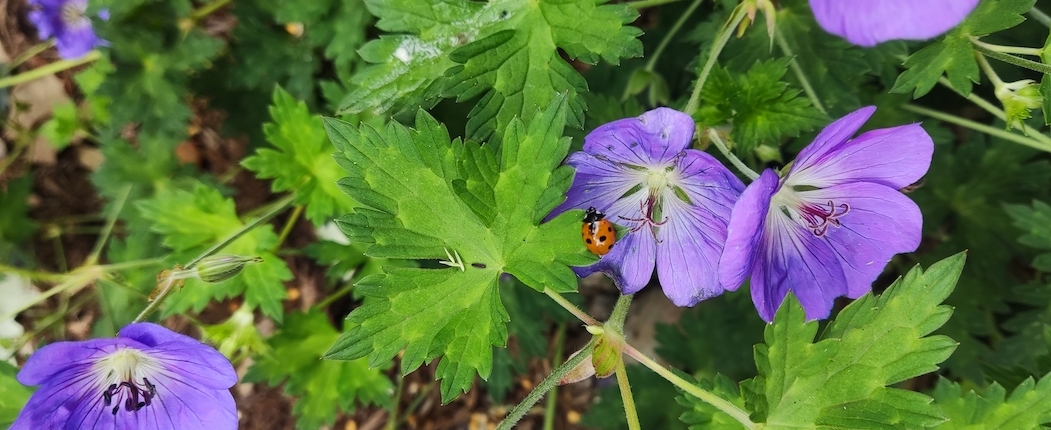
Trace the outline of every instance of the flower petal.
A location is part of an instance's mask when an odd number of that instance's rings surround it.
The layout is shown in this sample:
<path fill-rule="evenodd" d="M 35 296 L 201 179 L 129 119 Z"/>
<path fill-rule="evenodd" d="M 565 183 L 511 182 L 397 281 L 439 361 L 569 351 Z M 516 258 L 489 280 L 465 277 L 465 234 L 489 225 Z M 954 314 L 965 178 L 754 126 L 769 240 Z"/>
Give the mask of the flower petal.
<path fill-rule="evenodd" d="M 624 166 L 583 152 L 574 152 L 566 162 L 576 170 L 573 183 L 566 193 L 567 197 L 564 202 L 551 211 L 546 219 L 549 220 L 570 209 L 585 209 L 589 207 L 594 207 L 612 217 L 623 214 L 610 212 L 610 208 L 626 193 L 641 182 L 642 178 L 639 173 Z M 635 196 L 636 204 L 641 197 Z"/>
<path fill-rule="evenodd" d="M 129 324 L 120 331 L 119 336 L 137 341 L 149 348 L 150 355 L 162 361 L 165 368 L 169 373 L 192 376 L 194 383 L 208 387 L 226 389 L 234 385 L 237 381 L 236 373 L 228 360 L 216 350 L 190 337 L 175 332 L 153 323 Z"/>
<path fill-rule="evenodd" d="M 812 143 L 803 148 L 797 156 L 790 171 L 790 175 L 795 172 L 808 169 L 817 164 L 823 163 L 835 149 L 848 140 L 857 132 L 876 110 L 876 106 L 867 106 L 854 111 L 834 121 L 824 128 L 815 138 Z"/>
<path fill-rule="evenodd" d="M 628 233 L 614 244 L 613 248 L 597 262 L 589 266 L 572 268 L 579 277 L 584 277 L 596 272 L 602 272 L 611 278 L 623 294 L 634 294 L 647 285 L 652 277 L 655 261 L 656 241 L 648 228 L 644 228 L 636 232 Z"/>
<path fill-rule="evenodd" d="M 695 123 L 689 115 L 669 108 L 658 108 L 647 112 L 636 118 L 626 118 L 601 125 L 586 136 L 583 148 L 584 152 L 617 162 L 640 166 L 660 166 L 669 162 L 689 145 L 693 138 Z"/>
<path fill-rule="evenodd" d="M 694 206 L 702 207 L 724 220 L 728 220 L 733 207 L 737 201 L 745 187 L 742 181 L 711 155 L 704 152 L 690 149 L 684 151 L 677 161 L 676 169 L 680 177 L 678 181 L 681 188 L 691 200 Z"/>
<path fill-rule="evenodd" d="M 53 379 L 57 375 L 62 374 L 72 369 L 78 369 L 88 365 L 96 359 L 111 353 L 117 349 L 130 343 L 122 339 L 107 338 L 109 339 L 96 339 L 78 342 L 58 342 L 45 346 L 34 353 L 19 372 L 17 378 L 20 383 L 29 386 L 42 385 Z"/>
<path fill-rule="evenodd" d="M 765 231 L 765 223 L 773 194 L 777 189 L 779 179 L 773 170 L 767 168 L 760 176 L 746 188 L 734 206 L 728 224 L 726 242 L 720 258 L 718 270 L 721 287 L 734 292 L 750 274 L 758 256 Z"/>
<path fill-rule="evenodd" d="M 74 59 L 79 58 L 87 54 L 98 44 L 99 40 L 95 34 L 90 24 L 86 25 L 68 25 L 56 35 L 56 48 L 60 56 L 65 59 Z"/>
<path fill-rule="evenodd" d="M 803 199 L 822 204 L 830 201 L 849 204 L 849 211 L 839 218 L 841 227 L 830 226 L 825 235 L 840 263 L 847 282 L 847 297 L 856 298 L 871 290 L 871 285 L 895 254 L 915 251 L 919 245 L 922 235 L 922 215 L 915 202 L 896 190 L 882 185 L 868 183 L 855 183 L 799 193 Z"/>
<path fill-rule="evenodd" d="M 933 38 L 949 30 L 959 24 L 978 4 L 979 0 L 854 0 L 850 1 L 836 0 L 810 0 L 810 5 L 819 24 L 828 32 L 845 38 L 853 44 L 868 47 L 890 40 L 904 39 L 909 40 L 921 40 Z"/>
<path fill-rule="evenodd" d="M 885 185 L 894 189 L 903 188 L 919 180 L 927 171 L 930 165 L 934 148 L 933 140 L 918 123 L 889 128 L 871 130 L 841 144 L 830 148 L 822 154 L 808 159 L 808 163 L 793 168 L 786 181 L 790 185 L 807 185 L 821 188 L 853 182 L 871 182 Z"/>
<path fill-rule="evenodd" d="M 724 288 L 720 285 L 717 267 L 722 249 L 726 239 L 726 218 L 719 218 L 703 207 L 691 205 L 675 196 L 671 191 L 664 198 L 663 212 L 667 220 L 665 224 L 659 227 L 656 264 L 658 275 L 663 291 L 676 306 L 692 306 L 703 300 L 716 296 L 724 292 Z"/>
<path fill-rule="evenodd" d="M 773 211 L 767 219 L 765 236 L 760 257 L 754 267 L 751 279 L 751 291 L 754 303 L 761 317 L 768 322 L 772 321 L 777 309 L 789 291 L 793 291 L 803 307 L 809 320 L 827 318 L 836 297 L 847 295 L 846 279 L 835 254 L 828 242 L 815 236 L 799 222 L 778 211 Z"/>

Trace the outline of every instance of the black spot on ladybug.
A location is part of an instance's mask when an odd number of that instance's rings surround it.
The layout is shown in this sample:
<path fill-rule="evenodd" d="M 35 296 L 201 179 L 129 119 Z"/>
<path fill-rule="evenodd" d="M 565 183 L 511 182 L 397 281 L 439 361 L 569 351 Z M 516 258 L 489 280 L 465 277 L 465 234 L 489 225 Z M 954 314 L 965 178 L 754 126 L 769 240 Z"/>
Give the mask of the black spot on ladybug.
<path fill-rule="evenodd" d="M 613 231 L 612 227 L 608 227 L 607 230 L 610 233 L 614 232 Z"/>
<path fill-rule="evenodd" d="M 615 244 L 610 244 L 608 248 L 608 249 L 612 250 L 612 248 L 613 248 Z"/>
<path fill-rule="evenodd" d="M 592 244 L 592 240 L 589 238 L 584 240 L 586 241 L 587 244 Z"/>
<path fill-rule="evenodd" d="M 487 266 L 483 263 L 472 263 L 471 266 L 477 268 L 481 269 L 485 269 Z"/>
<path fill-rule="evenodd" d="M 601 242 L 605 242 L 607 240 L 607 236 L 603 235 L 604 236 L 601 236 L 597 239 Z"/>

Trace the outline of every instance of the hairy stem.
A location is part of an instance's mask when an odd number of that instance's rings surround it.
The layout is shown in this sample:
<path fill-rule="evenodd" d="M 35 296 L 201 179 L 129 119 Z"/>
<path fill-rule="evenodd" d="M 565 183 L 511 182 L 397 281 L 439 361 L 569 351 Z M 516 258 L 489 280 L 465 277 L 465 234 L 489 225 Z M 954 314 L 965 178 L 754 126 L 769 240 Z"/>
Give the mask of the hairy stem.
<path fill-rule="evenodd" d="M 630 345 L 625 344 L 625 348 L 624 352 L 655 372 L 679 388 L 722 411 L 740 423 L 746 428 L 751 430 L 756 428 L 756 424 L 750 420 L 748 413 L 730 402 L 717 396 L 678 376 Z"/>
<path fill-rule="evenodd" d="M 552 388 L 547 398 L 545 409 L 542 429 L 547 430 L 553 430 L 555 417 L 557 408 L 557 398 L 558 386 Z M 556 333 L 554 343 L 555 348 L 554 355 L 552 362 L 557 363 L 563 361 L 563 343 L 565 342 L 566 328 L 566 323 L 559 323 Z"/>
<path fill-rule="evenodd" d="M 594 348 L 594 342 L 592 341 L 580 351 L 574 355 L 567 361 L 553 370 L 551 374 L 539 384 L 527 395 L 525 399 L 513 408 L 509 414 L 498 426 L 496 430 L 509 430 L 523 418 L 528 411 L 564 377 L 574 368 L 586 359 L 591 359 L 591 354 Z"/>
<path fill-rule="evenodd" d="M 907 104 L 901 107 L 906 110 L 940 120 L 965 127 L 976 131 L 1034 148 L 1042 151 L 1051 152 L 1051 145 L 1037 141 L 1029 137 L 1020 135 L 998 128 L 942 112 L 925 108 L 917 105 Z"/>
<path fill-rule="evenodd" d="M 641 427 L 637 410 L 630 387 L 625 367 L 623 360 L 619 360 L 615 370 L 618 384 L 622 398 L 629 430 L 641 430 Z"/>
<path fill-rule="evenodd" d="M 1009 54 L 1029 55 L 1034 56 L 1040 56 L 1041 50 L 1040 48 L 1023 47 L 1015 46 L 1009 46 L 986 43 L 977 38 L 972 36 L 971 41 L 976 47 L 980 47 L 988 50 L 994 52 Z"/>
<path fill-rule="evenodd" d="M 979 53 L 979 64 L 983 63 L 987 64 L 982 55 L 988 56 L 1004 62 L 1010 64 L 1046 74 L 1051 73 L 1051 66 L 991 49 L 987 47 L 972 37 L 972 44 L 975 50 Z M 992 69 L 983 65 L 983 69 L 989 74 Z M 1038 53 L 1032 55 L 1040 55 Z"/>
<path fill-rule="evenodd" d="M 753 181 L 759 177 L 759 174 L 752 170 L 733 154 L 721 138 L 716 130 L 710 128 L 708 131 L 708 135 L 710 139 L 715 145 L 731 163 L 739 171 L 746 176 L 749 180 Z"/>
<path fill-rule="evenodd" d="M 551 298 L 557 303 L 575 316 L 587 325 L 595 326 L 601 324 L 596 320 L 585 312 L 578 308 L 566 299 L 560 294 L 546 287 L 543 292 Z"/>
<path fill-rule="evenodd" d="M 823 114 L 828 115 L 811 84 L 802 69 L 789 45 L 781 32 L 780 28 L 776 28 L 774 33 L 776 42 L 781 50 L 790 60 L 789 65 L 804 91 L 814 107 Z"/>
<path fill-rule="evenodd" d="M 690 98 L 684 110 L 685 113 L 692 115 L 699 105 L 701 91 L 719 55 L 733 33 L 735 29 L 747 15 L 742 8 L 743 4 L 734 9 L 730 19 L 725 26 L 721 29 L 713 46 L 707 60 L 700 73 Z"/>
<path fill-rule="evenodd" d="M 55 73 L 89 63 L 101 58 L 101 52 L 97 50 L 93 50 L 78 59 L 68 60 L 62 60 L 12 76 L 0 78 L 0 88 L 4 88 L 35 80 Z"/>

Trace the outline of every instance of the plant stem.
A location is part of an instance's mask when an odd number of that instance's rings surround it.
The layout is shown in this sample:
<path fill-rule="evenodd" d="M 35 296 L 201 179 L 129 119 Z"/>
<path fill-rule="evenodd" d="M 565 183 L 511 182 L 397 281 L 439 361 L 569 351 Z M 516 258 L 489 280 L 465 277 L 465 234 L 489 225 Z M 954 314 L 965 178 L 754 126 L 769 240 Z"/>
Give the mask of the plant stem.
<path fill-rule="evenodd" d="M 8 67 L 10 69 L 16 68 L 29 59 L 55 45 L 55 39 L 50 39 L 48 40 L 33 46 L 12 60 Z"/>
<path fill-rule="evenodd" d="M 347 284 L 334 293 L 330 295 L 321 301 L 315 304 L 312 308 L 317 309 L 322 309 L 341 297 L 342 297 L 351 292 L 352 292 L 355 286 L 353 283 L 347 283 Z"/>
<path fill-rule="evenodd" d="M 623 360 L 619 360 L 616 369 L 616 376 L 624 407 L 629 430 L 641 430 L 641 427 L 636 406 L 634 401 Z"/>
<path fill-rule="evenodd" d="M 817 95 L 797 60 L 787 41 L 784 37 L 779 27 L 776 27 L 774 34 L 776 42 L 781 50 L 790 60 L 789 65 L 806 94 L 815 108 L 823 114 L 828 115 L 826 111 Z"/>
<path fill-rule="evenodd" d="M 10 266 L 0 263 L 0 273 L 12 274 L 33 280 L 37 280 L 49 282 L 60 282 L 64 277 L 64 275 L 47 272 L 33 271 Z"/>
<path fill-rule="evenodd" d="M 216 0 L 199 8 L 193 11 L 190 17 L 193 21 L 197 21 L 211 14 L 230 3 L 231 3 L 231 0 Z"/>
<path fill-rule="evenodd" d="M 706 80 L 719 55 L 733 33 L 735 29 L 747 15 L 744 11 L 742 4 L 735 8 L 729 21 L 721 30 L 712 48 L 708 58 L 699 75 L 693 91 L 689 100 L 683 111 L 691 116 L 699 104 L 701 91 Z"/>
<path fill-rule="evenodd" d="M 304 210 L 304 205 L 298 205 L 294 207 L 292 214 L 289 217 L 281 231 L 278 240 L 272 249 L 270 253 L 276 253 L 280 247 L 285 241 Z"/>
<path fill-rule="evenodd" d="M 626 5 L 637 10 L 676 2 L 681 0 L 640 0 L 626 3 Z"/>
<path fill-rule="evenodd" d="M 1051 73 L 1051 66 L 1023 58 L 989 49 L 972 37 L 972 45 L 977 52 L 1010 64 L 1046 74 Z M 979 62 L 984 61 L 982 58 Z"/>
<path fill-rule="evenodd" d="M 553 370 L 551 374 L 547 377 L 530 392 L 523 401 L 516 405 L 502 422 L 497 426 L 496 430 L 509 430 L 522 419 L 529 410 L 534 405 L 564 377 L 574 368 L 586 359 L 591 359 L 591 355 L 594 348 L 594 341 L 590 341 L 584 348 L 574 355 L 567 361 Z"/>
<path fill-rule="evenodd" d="M 983 71 L 984 71 L 991 82 L 997 88 L 1001 87 L 1004 83 L 986 59 L 984 55 L 980 52 L 975 52 L 975 56 L 976 60 Z"/>
<path fill-rule="evenodd" d="M 973 92 L 972 92 L 965 98 L 999 119 L 1006 122 L 1006 115 L 1004 111 L 992 103 L 982 98 Z M 1034 130 L 1023 123 L 1019 127 L 1024 135 L 1051 148 L 1051 138 L 1038 130 Z M 953 89 L 951 83 L 943 77 L 938 79 L 938 83 L 948 88 Z"/>
<path fill-rule="evenodd" d="M 999 45 L 983 42 L 976 37 L 971 36 L 971 41 L 975 46 L 984 48 L 990 51 L 1008 54 L 1015 54 L 1036 56 L 1040 56 L 1041 50 L 1040 48 L 1023 47 Z"/>
<path fill-rule="evenodd" d="M 543 292 L 587 325 L 595 326 L 600 324 L 597 320 L 578 308 L 566 299 L 560 294 L 546 287 Z"/>
<path fill-rule="evenodd" d="M 713 406 L 739 422 L 746 428 L 751 430 L 756 428 L 756 424 L 750 420 L 748 413 L 738 407 L 730 402 L 715 395 L 680 377 L 640 352 L 630 345 L 624 344 L 624 352 L 686 392 Z"/>
<path fill-rule="evenodd" d="M 1051 28 L 1051 17 L 1044 13 L 1036 7 L 1032 7 L 1028 13 L 1032 17 L 1037 21 L 1047 27 Z"/>
<path fill-rule="evenodd" d="M 708 131 L 708 135 L 710 139 L 720 151 L 724 154 L 734 167 L 752 181 L 758 178 L 759 174 L 752 170 L 733 154 L 723 141 L 716 130 L 710 128 Z"/>
<path fill-rule="evenodd" d="M 0 78 L 0 88 L 4 88 L 35 80 L 55 73 L 95 61 L 101 57 L 101 52 L 97 50 L 93 50 L 78 59 L 70 60 L 62 60 L 37 68 L 16 75 Z"/>
<path fill-rule="evenodd" d="M 645 67 L 645 71 L 652 71 L 655 67 L 657 61 L 672 39 L 686 22 L 703 0 L 694 0 L 693 2 L 675 23 L 656 48 L 650 58 Z"/>
<path fill-rule="evenodd" d="M 623 326 L 629 308 L 633 298 L 633 295 L 627 294 L 619 297 L 611 313 L 610 317 L 604 325 L 603 325 L 605 329 L 613 329 L 619 335 L 623 336 Z"/>
<path fill-rule="evenodd" d="M 398 415 L 398 408 L 402 395 L 405 378 L 397 378 L 398 382 L 394 396 L 386 428 L 388 430 L 396 430 L 398 421 L 397 417 Z"/>
<path fill-rule="evenodd" d="M 906 104 L 901 107 L 906 110 L 947 122 L 962 126 L 970 129 L 1017 143 L 1036 149 L 1048 152 L 1051 152 L 1051 145 L 1039 142 L 1034 139 L 1024 136 L 1009 132 L 1005 130 L 942 112 L 921 107 L 916 105 Z"/>
<path fill-rule="evenodd" d="M 86 259 L 84 265 L 87 266 L 96 264 L 104 246 L 113 229 L 119 214 L 129 195 L 131 190 L 131 185 L 125 185 L 114 202 L 113 212 L 109 215 L 96 243 Z"/>
<path fill-rule="evenodd" d="M 217 252 L 221 249 L 239 238 L 259 225 L 269 220 L 288 207 L 295 197 L 295 194 L 291 194 L 272 204 L 272 207 L 266 212 L 223 240 L 217 243 L 187 264 L 183 269 L 191 269 L 203 259 Z"/>
<path fill-rule="evenodd" d="M 557 398 L 558 386 L 552 388 L 546 402 L 542 430 L 554 430 L 554 425 L 555 416 L 557 409 Z M 552 362 L 557 363 L 563 361 L 563 344 L 565 341 L 566 323 L 559 323 L 556 333 L 554 343 L 555 348 L 554 355 Z"/>

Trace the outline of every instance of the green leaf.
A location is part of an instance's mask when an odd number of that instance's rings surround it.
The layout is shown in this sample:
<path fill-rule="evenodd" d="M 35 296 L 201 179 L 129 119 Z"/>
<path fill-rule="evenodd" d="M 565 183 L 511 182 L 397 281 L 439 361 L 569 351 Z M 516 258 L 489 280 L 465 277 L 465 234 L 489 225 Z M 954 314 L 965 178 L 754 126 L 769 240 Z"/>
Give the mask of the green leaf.
<path fill-rule="evenodd" d="M 760 375 L 745 385 L 753 394 L 752 407 L 770 428 L 826 428 L 877 429 L 894 428 L 911 429 L 929 427 L 945 421 L 942 414 L 926 395 L 887 386 L 936 370 L 955 348 L 957 343 L 945 336 L 929 334 L 941 326 L 952 313 L 952 308 L 940 304 L 951 292 L 963 268 L 964 254 L 960 254 L 933 265 L 924 273 L 917 267 L 898 280 L 880 296 L 866 295 L 847 306 L 827 328 L 817 343 L 812 343 L 818 328 L 818 322 L 806 322 L 804 310 L 793 296 L 783 304 L 765 333 L 766 344 L 757 346 L 755 356 Z"/>
<path fill-rule="evenodd" d="M 779 144 L 782 138 L 799 136 L 799 132 L 808 131 L 826 122 L 827 118 L 812 106 L 809 100 L 801 95 L 801 91 L 794 89 L 781 80 L 788 69 L 789 60 L 785 58 L 754 63 L 745 75 L 735 75 L 720 66 L 713 69 L 701 96 L 701 107 L 695 114 L 701 124 L 712 127 L 729 123 L 733 125 L 732 137 L 739 152 L 748 153 L 763 143 Z"/>
<path fill-rule="evenodd" d="M 291 313 L 279 331 L 267 341 L 271 349 L 270 353 L 258 358 L 245 376 L 245 382 L 266 381 L 268 385 L 275 386 L 283 382 L 285 394 L 298 398 L 293 408 L 297 429 L 314 429 L 332 426 L 338 413 L 352 414 L 356 404 L 373 404 L 389 408 L 393 389 L 392 383 L 381 368 L 370 367 L 366 360 L 336 361 L 320 359 L 326 350 L 339 336 L 326 315 L 318 311 L 311 311 L 306 313 Z"/>
<path fill-rule="evenodd" d="M 268 140 L 277 149 L 261 148 L 256 154 L 245 159 L 242 164 L 262 178 L 273 179 L 272 191 L 296 191 L 295 203 L 306 205 L 305 215 L 318 227 L 328 219 L 351 210 L 355 203 L 335 184 L 343 176 L 343 171 L 332 156 L 336 149 L 325 136 L 320 116 L 312 116 L 303 102 L 298 102 L 280 87 L 276 86 L 270 111 L 273 122 L 264 124 L 263 129 Z"/>
<path fill-rule="evenodd" d="M 0 426 L 5 428 L 13 423 L 33 392 L 31 388 L 24 386 L 17 381 L 15 377 L 19 370 L 6 361 L 0 361 Z"/>
<path fill-rule="evenodd" d="M 966 429 L 1035 429 L 1051 422 L 1051 375 L 1046 375 L 1037 382 L 1030 378 L 1026 379 L 1013 390 L 1008 397 L 1004 388 L 995 382 L 983 389 L 980 394 L 970 390 L 964 392 L 960 385 L 942 378 L 938 382 L 933 393 L 936 406 L 940 407 L 948 420 L 935 428 L 942 430 Z"/>
<path fill-rule="evenodd" d="M 713 406 L 691 395 L 682 394 L 675 399 L 681 405 L 690 409 L 679 417 L 681 421 L 690 425 L 690 430 L 744 430 L 745 428 L 742 424 Z M 724 375 L 716 374 L 711 381 L 702 378 L 697 384 L 701 388 L 723 399 L 728 400 L 738 407 L 744 409 L 745 401 L 736 383 Z"/>
<path fill-rule="evenodd" d="M 244 224 L 237 216 L 232 200 L 224 197 L 210 187 L 197 183 L 191 192 L 163 187 L 153 198 L 137 202 L 143 216 L 152 222 L 152 230 L 162 235 L 164 245 L 173 250 L 172 263 L 185 263 L 211 246 L 243 228 Z M 256 227 L 221 250 L 225 253 L 261 257 L 264 262 L 247 266 L 240 275 L 219 283 L 206 283 L 198 279 L 188 279 L 184 287 L 164 302 L 164 315 L 170 315 L 191 309 L 198 313 L 210 302 L 244 294 L 246 306 L 260 309 L 280 322 L 283 315 L 282 302 L 287 293 L 282 281 L 290 280 L 292 275 L 282 259 L 270 252 L 277 243 L 277 236 L 270 228 Z"/>
<path fill-rule="evenodd" d="M 1051 206 L 1042 201 L 1034 200 L 1031 206 L 1021 205 L 1005 205 L 1004 208 L 1007 213 L 1014 221 L 1014 225 L 1021 229 L 1024 233 L 1018 240 L 1021 244 L 1041 250 L 1051 250 Z M 1036 257 L 1032 264 L 1038 270 L 1051 273 L 1051 258 L 1051 253 L 1043 253 Z"/>
<path fill-rule="evenodd" d="M 570 184 L 571 170 L 558 166 L 568 150 L 569 140 L 560 137 L 565 124 L 566 100 L 562 95 L 527 125 L 518 120 L 511 122 L 501 152 L 495 153 L 494 145 L 451 143 L 445 128 L 421 109 L 413 130 L 392 121 L 382 132 L 364 124 L 360 128 L 339 120 L 325 119 L 326 129 L 340 153 L 336 159 L 351 175 L 339 183 L 361 206 L 337 222 L 353 243 L 367 243 L 366 254 L 372 257 L 443 260 L 451 269 L 390 269 L 362 280 L 357 288 L 369 299 L 347 317 L 348 330 L 327 354 L 327 358 L 356 359 L 368 355 L 373 366 L 387 362 L 403 349 L 401 373 L 408 373 L 425 362 L 444 355 L 436 371 L 445 403 L 470 386 L 476 372 L 485 379 L 492 368 L 492 345 L 503 346 L 507 337 L 506 324 L 508 317 L 501 303 L 496 283 L 501 272 L 509 273 L 536 290 L 575 291 L 577 279 L 568 265 L 585 265 L 595 260 L 576 239 L 581 219 L 580 211 L 570 211 L 546 223 L 537 225 L 557 203 Z"/>
<path fill-rule="evenodd" d="M 8 182 L 5 189 L 0 192 L 0 214 L 0 240 L 17 244 L 30 237 L 35 231 L 37 226 L 29 217 L 29 198 L 33 183 L 32 176 L 26 176 Z"/>
<path fill-rule="evenodd" d="M 904 63 L 907 70 L 899 76 L 891 91 L 899 93 L 913 92 L 913 97 L 918 98 L 928 93 L 944 74 L 955 91 L 965 96 L 970 94 L 973 83 L 979 82 L 979 70 L 971 43 L 970 37 L 980 37 L 1016 26 L 1026 20 L 1022 15 L 1033 7 L 1035 0 L 982 0 L 978 6 L 961 24 L 938 40 L 911 55 Z"/>
<path fill-rule="evenodd" d="M 467 128 L 468 137 L 481 140 L 506 127 L 515 116 L 528 121 L 537 110 L 545 106 L 560 93 L 570 92 L 570 125 L 582 126 L 584 102 L 575 95 L 586 91 L 587 83 L 558 53 L 559 47 L 571 58 L 595 65 L 601 59 L 615 65 L 620 59 L 640 56 L 642 52 L 638 29 L 626 25 L 635 19 L 637 12 L 624 4 L 604 5 L 602 0 L 548 0 L 537 2 L 516 0 L 482 3 L 460 0 L 429 0 L 424 3 L 404 0 L 366 0 L 367 7 L 379 18 L 377 26 L 386 31 L 400 34 L 384 36 L 365 45 L 361 51 L 362 58 L 374 65 L 356 75 L 353 81 L 361 87 L 348 94 L 341 105 L 341 113 L 396 110 L 419 105 L 440 95 L 462 101 L 484 95 L 471 112 Z"/>

